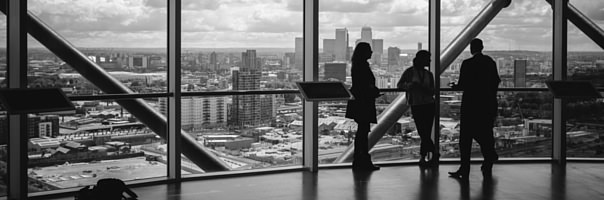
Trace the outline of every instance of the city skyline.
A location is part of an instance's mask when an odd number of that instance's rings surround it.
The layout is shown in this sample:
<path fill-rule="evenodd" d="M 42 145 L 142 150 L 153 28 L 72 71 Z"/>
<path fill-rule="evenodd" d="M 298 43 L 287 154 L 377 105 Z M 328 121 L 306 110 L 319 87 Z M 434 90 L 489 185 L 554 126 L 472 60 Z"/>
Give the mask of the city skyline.
<path fill-rule="evenodd" d="M 72 43 L 79 47 L 152 48 L 161 48 L 166 46 L 167 8 L 165 1 L 145 0 L 95 2 L 87 1 L 37 1 L 30 0 L 28 9 Z M 273 1 L 264 3 L 209 1 L 183 1 L 182 30 L 183 48 L 294 48 L 293 38 L 302 36 L 302 11 L 301 2 L 291 0 Z M 319 22 L 320 46 L 323 38 L 334 38 L 333 30 L 339 28 L 348 28 L 351 38 L 360 38 L 361 27 L 366 26 L 373 27 L 373 38 L 384 38 L 384 48 L 394 46 L 404 49 L 414 49 L 416 42 L 428 43 L 428 0 L 420 1 L 360 1 L 340 0 L 327 2 L 321 1 L 319 6 L 320 18 Z M 546 51 L 551 50 L 552 16 L 551 6 L 544 1 L 517 0 L 512 2 L 510 7 L 503 9 L 479 36 L 485 39 L 486 50 L 523 50 Z M 485 0 L 442 1 L 442 48 L 489 2 Z M 604 23 L 604 2 L 581 0 L 572 0 L 572 4 L 602 27 Z M 601 49 L 569 23 L 569 51 L 593 51 Z M 30 38 L 30 46 L 41 46 L 37 42 Z M 6 24 L 6 17 L 0 19 L 0 24 Z M 6 35 L 1 35 L 0 39 L 5 39 Z"/>

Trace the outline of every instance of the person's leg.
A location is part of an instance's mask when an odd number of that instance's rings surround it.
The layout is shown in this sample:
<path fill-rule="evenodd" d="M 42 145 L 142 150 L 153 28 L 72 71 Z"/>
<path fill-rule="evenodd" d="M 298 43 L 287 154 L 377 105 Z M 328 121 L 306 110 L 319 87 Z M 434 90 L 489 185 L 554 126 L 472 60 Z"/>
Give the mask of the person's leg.
<path fill-rule="evenodd" d="M 434 111 L 433 104 L 428 104 L 424 105 L 417 105 L 412 107 L 412 112 L 416 127 L 421 140 L 420 151 L 421 158 L 420 159 L 420 164 L 422 164 L 426 157 L 429 152 L 434 152 L 434 144 L 431 138 L 432 124 L 433 123 Z"/>
<path fill-rule="evenodd" d="M 470 167 L 471 149 L 472 145 L 473 133 L 471 132 L 475 131 L 470 126 L 474 124 L 471 119 L 464 118 L 462 117 L 461 121 L 460 136 L 459 141 L 460 163 L 460 168 L 455 172 L 449 172 L 450 176 L 456 178 L 467 179 L 469 175 Z"/>
<path fill-rule="evenodd" d="M 371 159 L 371 158 L 368 152 L 369 151 L 368 146 L 368 134 L 370 130 L 370 123 L 368 122 L 357 122 L 358 126 L 357 131 L 355 135 L 354 148 L 354 155 L 353 166 L 356 167 L 362 167 L 366 166 L 373 165 Z"/>
<path fill-rule="evenodd" d="M 477 133 L 476 139 L 480 146 L 484 159 L 481 169 L 485 175 L 490 175 L 492 167 L 494 162 L 498 160 L 498 156 L 495 150 L 495 144 L 493 130 L 493 126 L 494 120 L 485 120 L 481 125 L 481 129 L 479 133 Z"/>

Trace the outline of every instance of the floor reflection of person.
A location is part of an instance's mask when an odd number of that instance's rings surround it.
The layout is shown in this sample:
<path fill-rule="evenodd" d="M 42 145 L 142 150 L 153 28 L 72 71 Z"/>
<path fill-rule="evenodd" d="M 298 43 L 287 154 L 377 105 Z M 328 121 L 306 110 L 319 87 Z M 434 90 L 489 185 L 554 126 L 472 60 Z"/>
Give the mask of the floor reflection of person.
<path fill-rule="evenodd" d="M 352 63 L 351 71 L 352 83 L 350 90 L 354 97 L 354 100 L 348 100 L 345 117 L 352 119 L 356 122 L 358 126 L 354 143 L 353 170 L 362 170 L 366 171 L 379 170 L 379 167 L 373 164 L 369 153 L 368 142 L 368 134 L 370 131 L 370 124 L 377 122 L 377 117 L 375 103 L 375 99 L 380 96 L 379 90 L 375 85 L 375 78 L 367 60 L 371 58 L 372 52 L 370 45 L 364 42 L 360 42 L 355 48 L 351 59 Z"/>

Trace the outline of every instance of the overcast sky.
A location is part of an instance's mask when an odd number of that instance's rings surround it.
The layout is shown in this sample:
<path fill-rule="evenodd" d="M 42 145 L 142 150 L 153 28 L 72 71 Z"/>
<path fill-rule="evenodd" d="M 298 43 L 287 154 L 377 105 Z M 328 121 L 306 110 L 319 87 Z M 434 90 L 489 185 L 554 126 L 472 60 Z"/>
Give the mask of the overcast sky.
<path fill-rule="evenodd" d="M 182 32 L 183 47 L 215 48 L 226 47 L 256 48 L 263 47 L 273 47 L 294 48 L 294 38 L 302 36 L 302 0 L 182 0 L 183 5 L 182 20 Z M 76 46 L 81 47 L 166 47 L 167 0 L 29 0 L 29 9 L 50 26 Z M 395 46 L 405 49 L 415 49 L 418 42 L 422 42 L 427 49 L 428 31 L 428 0 L 320 0 L 320 38 L 335 38 L 335 28 L 348 28 L 352 45 L 359 36 L 362 25 L 372 27 L 374 38 L 384 39 L 384 48 Z M 513 0 L 511 6 L 503 10 L 479 36 L 484 39 L 487 50 L 551 50 L 552 32 L 552 10 L 545 0 Z M 442 0 L 442 27 L 443 49 L 478 12 L 488 4 L 490 0 Z M 604 27 L 604 0 L 570 0 L 570 2 L 602 27 Z M 597 46 L 579 32 L 569 22 L 569 50 L 600 50 Z M 1 21 L 5 28 L 5 18 Z"/>

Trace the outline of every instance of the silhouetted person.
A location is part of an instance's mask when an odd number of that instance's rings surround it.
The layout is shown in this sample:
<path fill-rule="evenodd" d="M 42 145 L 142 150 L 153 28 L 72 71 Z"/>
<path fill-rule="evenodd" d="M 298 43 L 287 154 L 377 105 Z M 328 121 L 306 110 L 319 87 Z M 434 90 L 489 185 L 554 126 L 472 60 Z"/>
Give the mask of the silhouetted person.
<path fill-rule="evenodd" d="M 353 170 L 377 170 L 380 168 L 373 164 L 369 153 L 368 142 L 368 134 L 370 130 L 370 123 L 376 123 L 377 121 L 376 117 L 375 98 L 380 96 L 379 90 L 375 85 L 375 78 L 371 70 L 367 60 L 371 58 L 372 52 L 370 45 L 364 42 L 360 42 L 355 48 L 351 59 L 352 63 L 351 71 L 352 81 L 352 86 L 350 90 L 355 99 L 348 101 L 345 118 L 354 119 L 358 126 L 357 131 L 355 135 L 354 148 Z"/>
<path fill-rule="evenodd" d="M 497 112 L 497 90 L 500 80 L 495 63 L 492 58 L 486 55 L 482 54 L 483 46 L 482 40 L 476 38 L 471 41 L 470 48 L 473 57 L 468 59 L 464 60 L 461 66 L 460 76 L 457 84 L 451 83 L 451 88 L 463 91 L 461 107 L 460 137 L 459 142 L 461 165 L 458 171 L 454 172 L 449 172 L 451 176 L 456 178 L 467 179 L 470 171 L 470 159 L 471 155 L 472 139 L 476 140 L 479 143 L 484 159 L 481 169 L 484 176 L 491 176 L 492 167 L 494 162 L 498 160 L 498 156 L 494 148 L 494 144 L 493 127 Z"/>
<path fill-rule="evenodd" d="M 397 85 L 398 88 L 405 89 L 409 105 L 411 106 L 412 115 L 419 135 L 421 139 L 420 154 L 420 158 L 419 163 L 420 167 L 437 166 L 439 154 L 435 150 L 434 144 L 431 138 L 431 132 L 435 113 L 434 94 L 434 78 L 432 73 L 424 68 L 430 65 L 430 53 L 425 50 L 421 50 L 416 53 L 416 56 L 413 60 L 413 66 L 405 70 L 400 79 Z M 433 154 L 428 162 L 426 160 L 429 153 Z"/>

